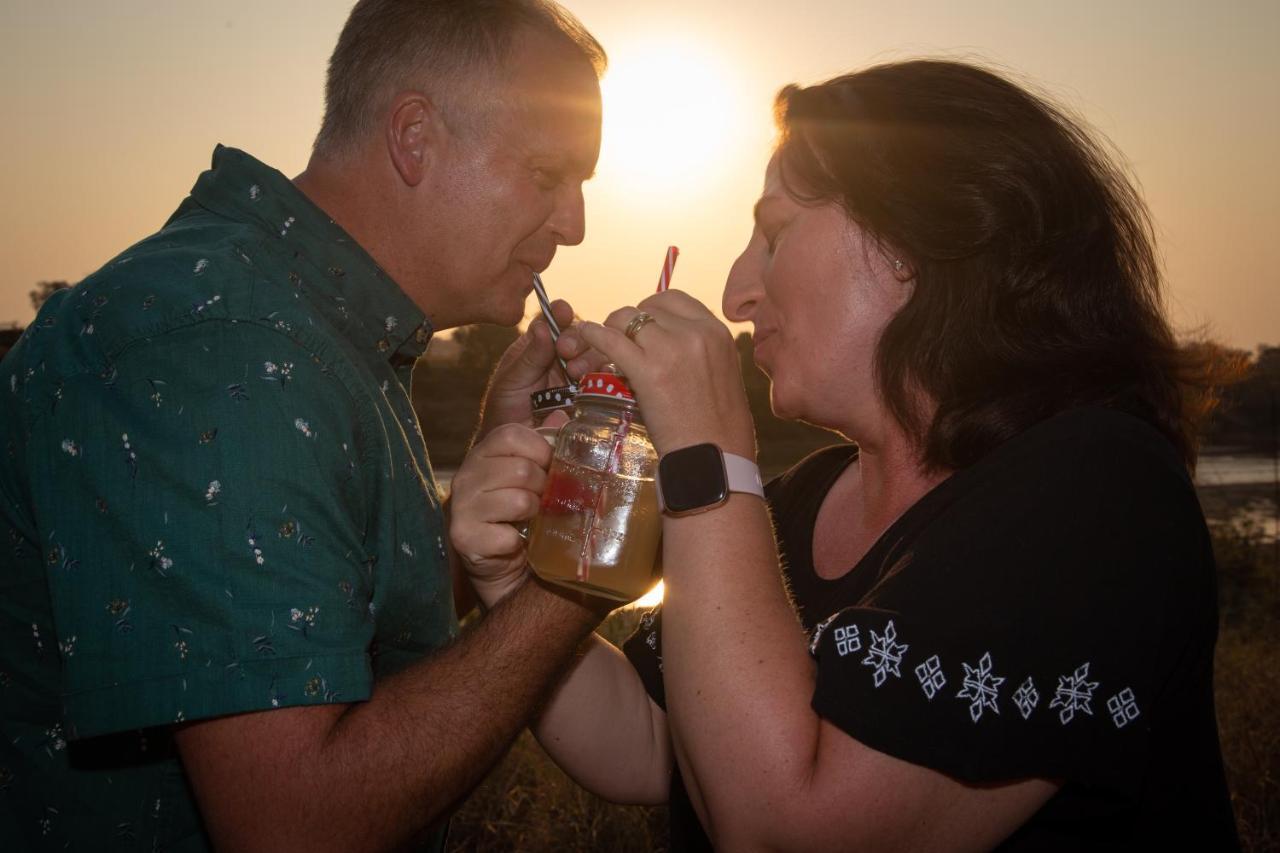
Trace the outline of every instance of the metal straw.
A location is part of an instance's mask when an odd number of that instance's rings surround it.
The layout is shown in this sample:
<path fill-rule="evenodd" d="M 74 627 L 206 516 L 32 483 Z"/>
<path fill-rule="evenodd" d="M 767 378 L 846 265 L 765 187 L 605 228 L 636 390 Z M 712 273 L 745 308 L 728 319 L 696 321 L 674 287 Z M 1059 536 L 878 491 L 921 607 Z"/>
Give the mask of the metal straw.
<path fill-rule="evenodd" d="M 533 286 L 539 302 L 542 313 L 548 324 L 553 340 L 553 346 L 560 336 L 561 331 L 552 313 L 548 296 L 539 274 L 534 271 L 533 278 Z M 557 353 L 556 358 L 563 372 L 566 382 L 572 385 L 573 383 L 568 370 L 567 363 Z"/>

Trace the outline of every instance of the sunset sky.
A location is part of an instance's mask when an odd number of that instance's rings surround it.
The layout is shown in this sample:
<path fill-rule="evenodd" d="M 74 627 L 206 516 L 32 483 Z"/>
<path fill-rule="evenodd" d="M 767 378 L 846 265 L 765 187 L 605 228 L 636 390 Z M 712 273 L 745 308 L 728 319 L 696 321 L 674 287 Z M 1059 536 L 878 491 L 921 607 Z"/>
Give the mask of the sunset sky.
<path fill-rule="evenodd" d="M 1280 342 L 1280 56 L 1280 2 L 1159 2 L 927 0 L 889 3 L 842 0 L 650 0 L 568 0 L 566 4 L 604 44 L 612 60 L 606 82 L 605 148 L 597 178 L 587 186 L 588 234 L 583 246 L 562 251 L 544 277 L 552 294 L 569 298 L 582 315 L 596 318 L 651 291 L 669 242 L 683 250 L 674 283 L 716 307 L 728 267 L 744 243 L 772 137 L 771 106 L 774 93 L 787 82 L 809 83 L 882 60 L 932 55 L 979 59 L 1009 70 L 1084 117 L 1117 145 L 1140 182 L 1157 224 L 1174 320 L 1182 331 L 1204 325 L 1211 336 L 1241 347 Z M 27 293 L 39 279 L 79 279 L 163 223 L 207 164 L 215 142 L 242 148 L 291 176 L 302 170 L 321 115 L 324 68 L 351 0 L 223 0 L 219 2 L 8 0 L 0 11 L 0 114 L 4 120 L 0 218 L 0 324 L 31 320 Z"/>

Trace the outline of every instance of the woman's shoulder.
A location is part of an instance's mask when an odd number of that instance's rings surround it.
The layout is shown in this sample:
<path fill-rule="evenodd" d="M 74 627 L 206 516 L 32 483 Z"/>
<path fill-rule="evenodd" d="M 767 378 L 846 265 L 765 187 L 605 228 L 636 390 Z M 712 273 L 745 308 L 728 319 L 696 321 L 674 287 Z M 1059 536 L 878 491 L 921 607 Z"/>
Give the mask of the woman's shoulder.
<path fill-rule="evenodd" d="M 1100 405 L 1085 405 L 1065 411 L 1048 418 L 1007 441 L 973 466 L 976 472 L 1002 478 L 1010 477 L 1022 480 L 1029 478 L 1087 489 L 1119 484 L 1135 487 L 1157 483 L 1163 488 L 1176 486 L 1178 491 L 1193 493 L 1189 471 L 1174 445 L 1151 423 L 1124 410 Z"/>

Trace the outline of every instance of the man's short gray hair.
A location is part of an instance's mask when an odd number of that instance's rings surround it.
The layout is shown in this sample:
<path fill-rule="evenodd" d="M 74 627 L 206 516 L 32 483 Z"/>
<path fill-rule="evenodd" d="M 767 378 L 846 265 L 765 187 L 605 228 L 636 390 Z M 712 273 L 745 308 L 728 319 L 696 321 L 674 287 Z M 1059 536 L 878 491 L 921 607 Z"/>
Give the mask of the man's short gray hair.
<path fill-rule="evenodd" d="M 469 124 L 481 113 L 488 100 L 474 83 L 501 71 L 517 34 L 526 30 L 548 35 L 583 57 L 600 76 L 608 62 L 603 48 L 575 17 L 552 0 L 360 0 L 353 7 L 329 62 L 324 120 L 315 144 L 316 152 L 333 156 L 351 150 L 361 138 L 375 129 L 392 98 L 402 90 L 419 89 L 432 98 L 452 127 Z"/>

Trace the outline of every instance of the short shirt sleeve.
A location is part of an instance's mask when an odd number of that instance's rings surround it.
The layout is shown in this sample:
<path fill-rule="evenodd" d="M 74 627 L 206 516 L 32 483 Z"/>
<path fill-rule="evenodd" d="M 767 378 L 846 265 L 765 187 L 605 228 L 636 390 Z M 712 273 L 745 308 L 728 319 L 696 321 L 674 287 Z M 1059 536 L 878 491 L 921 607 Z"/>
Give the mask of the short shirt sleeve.
<path fill-rule="evenodd" d="M 1150 736 L 1196 649 L 1213 646 L 1212 558 L 1199 506 L 1187 476 L 1168 447 L 1152 432 L 1080 437 L 1004 456 L 993 473 L 958 485 L 961 496 L 939 513 L 917 539 L 892 555 L 876 585 L 857 605 L 840 610 L 816 630 L 812 648 L 819 666 L 813 706 L 819 714 L 871 748 L 976 783 L 1031 777 L 1068 779 L 1130 793 L 1138 786 Z"/>
<path fill-rule="evenodd" d="M 362 445 L 361 411 L 340 381 L 285 336 L 248 323 L 209 322 L 132 346 L 100 373 L 73 376 L 60 385 L 35 442 L 43 442 L 33 498 L 39 529 L 50 531 L 45 558 L 63 668 L 64 710 L 73 735 L 82 737 L 226 714 L 298 704 L 363 700 L 371 692 L 369 586 L 361 549 L 367 523 L 355 461 Z"/>

